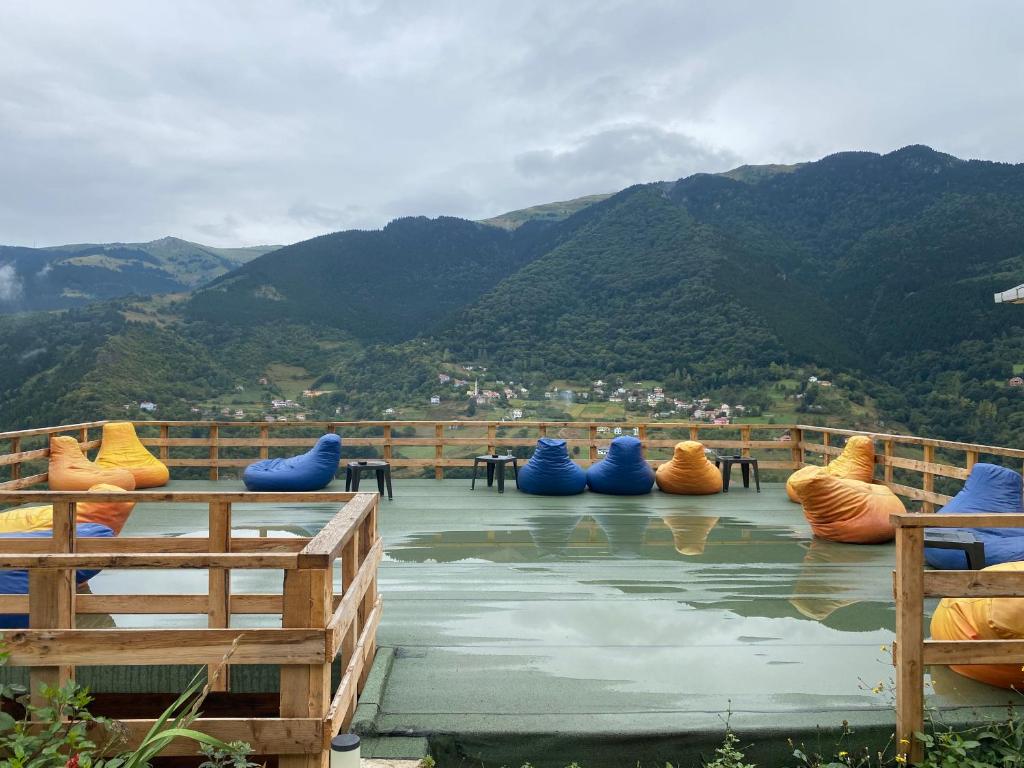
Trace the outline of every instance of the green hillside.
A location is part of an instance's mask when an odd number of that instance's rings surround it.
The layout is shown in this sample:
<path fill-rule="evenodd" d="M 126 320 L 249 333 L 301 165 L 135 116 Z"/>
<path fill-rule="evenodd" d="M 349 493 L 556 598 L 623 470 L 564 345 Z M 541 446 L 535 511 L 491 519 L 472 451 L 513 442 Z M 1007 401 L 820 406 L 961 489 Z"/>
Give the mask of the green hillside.
<path fill-rule="evenodd" d="M 536 217 L 511 230 L 453 218 L 396 220 L 380 231 L 336 233 L 285 247 L 227 273 L 179 304 L 162 302 L 107 305 L 60 315 L 0 321 L 0 351 L 11 364 L 0 376 L 0 407 L 8 426 L 107 415 L 139 398 L 159 399 L 161 414 L 223 408 L 259 409 L 273 395 L 294 398 L 309 387 L 324 393 L 297 405 L 314 416 L 378 419 L 388 409 L 407 418 L 505 417 L 513 407 L 537 418 L 651 417 L 665 407 L 644 400 L 656 381 L 668 400 L 698 398 L 749 405 L 749 419 L 818 419 L 874 427 L 897 425 L 936 436 L 1013 445 L 1024 436 L 1019 396 L 1006 382 L 1024 359 L 1024 316 L 1013 306 L 993 305 L 991 294 L 1024 274 L 1024 166 L 960 160 L 924 147 L 910 147 L 885 155 L 850 151 L 796 166 L 742 168 L 724 175 L 698 174 L 679 181 L 635 186 L 557 218 Z M 475 400 L 466 389 L 508 387 L 511 381 L 528 392 Z M 634 401 L 591 390 L 599 379 L 617 383 Z M 555 388 L 585 390 L 592 401 L 563 400 Z M 830 381 L 831 389 L 808 386 L 810 376 Z"/>
<path fill-rule="evenodd" d="M 497 216 L 482 220 L 481 223 L 509 230 L 515 229 L 530 221 L 550 222 L 563 220 L 584 208 L 608 198 L 611 194 L 595 194 L 569 200 L 544 204 L 508 212 Z"/>

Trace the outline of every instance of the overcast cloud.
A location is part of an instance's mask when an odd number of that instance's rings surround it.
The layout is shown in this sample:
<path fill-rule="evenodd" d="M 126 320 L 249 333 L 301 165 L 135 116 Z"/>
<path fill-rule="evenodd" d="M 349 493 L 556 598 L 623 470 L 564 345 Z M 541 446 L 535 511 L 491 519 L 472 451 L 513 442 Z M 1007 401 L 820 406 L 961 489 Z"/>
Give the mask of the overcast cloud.
<path fill-rule="evenodd" d="M 380 227 L 395 216 L 447 214 L 480 219 L 520 207 L 750 163 L 799 162 L 848 148 L 885 151 L 920 142 L 959 156 L 1018 162 L 1024 159 L 1024 56 L 1019 55 L 1024 5 L 1013 2 L 659 2 L 599 0 L 488 2 L 171 1 L 41 0 L 0 4 L 0 243 L 26 245 L 152 239 L 170 234 L 217 245 L 285 243 L 339 229 Z"/>

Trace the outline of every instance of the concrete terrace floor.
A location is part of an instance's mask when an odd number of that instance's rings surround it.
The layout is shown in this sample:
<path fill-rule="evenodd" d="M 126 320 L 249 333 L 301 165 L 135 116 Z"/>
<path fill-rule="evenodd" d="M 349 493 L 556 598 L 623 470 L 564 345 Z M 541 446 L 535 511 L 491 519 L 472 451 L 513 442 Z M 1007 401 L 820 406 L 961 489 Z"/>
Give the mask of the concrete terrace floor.
<path fill-rule="evenodd" d="M 729 493 L 707 497 L 583 495 L 563 498 L 528 496 L 509 487 L 503 495 L 481 483 L 471 492 L 468 480 L 395 480 L 395 501 L 383 500 L 380 524 L 387 549 L 378 580 L 385 599 L 374 678 L 378 684 L 357 716 L 359 728 L 382 737 L 426 736 L 445 764 L 560 765 L 576 759 L 588 766 L 671 762 L 684 765 L 720 742 L 727 714 L 743 738 L 771 738 L 776 758 L 789 752 L 785 739 L 814 739 L 816 728 L 835 729 L 848 720 L 862 741 L 886 742 L 893 724 L 890 655 L 895 620 L 891 593 L 894 547 L 844 545 L 813 539 L 799 506 L 788 502 L 782 484 L 766 484 L 759 495 L 737 483 Z M 929 704 L 953 720 L 973 719 L 1015 697 L 938 668 L 931 672 Z M 193 534 L 206 528 L 205 509 L 199 505 L 140 505 L 122 535 Z M 234 526 L 312 533 L 330 519 L 331 505 L 265 508 L 238 505 Z M 107 571 L 92 580 L 94 592 L 120 592 L 132 588 L 157 592 L 169 590 L 153 576 Z M 253 571 L 236 576 L 235 592 L 279 590 L 280 575 Z M 205 573 L 182 573 L 174 591 L 205 591 Z M 238 482 L 175 481 L 172 489 L 235 488 Z M 200 626 L 205 617 L 160 617 L 161 625 Z M 116 617 L 117 625 L 153 624 L 153 617 Z M 235 616 L 235 625 L 267 619 Z"/>

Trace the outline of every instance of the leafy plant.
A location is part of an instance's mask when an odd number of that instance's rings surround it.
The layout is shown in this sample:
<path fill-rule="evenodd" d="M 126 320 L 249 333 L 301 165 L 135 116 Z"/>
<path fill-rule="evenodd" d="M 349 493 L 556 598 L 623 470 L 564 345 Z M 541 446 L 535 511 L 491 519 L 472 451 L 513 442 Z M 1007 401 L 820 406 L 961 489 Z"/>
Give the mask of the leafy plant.
<path fill-rule="evenodd" d="M 4 768 L 145 768 L 177 738 L 192 739 L 207 758 L 203 768 L 253 768 L 256 764 L 249 762 L 250 747 L 242 742 L 227 743 L 191 728 L 208 691 L 200 673 L 157 719 L 135 749 L 104 757 L 123 741 L 123 730 L 115 721 L 92 715 L 88 707 L 92 700 L 87 689 L 71 681 L 59 687 L 43 685 L 40 690 L 44 704 L 33 704 L 24 687 L 10 684 L 0 685 L 0 700 L 8 710 L 19 704 L 24 713 L 20 719 L 5 711 L 0 712 L 0 765 Z M 92 740 L 91 733 L 100 732 L 106 738 L 101 745 Z M 8 660 L 7 652 L 0 650 L 0 666 Z"/>

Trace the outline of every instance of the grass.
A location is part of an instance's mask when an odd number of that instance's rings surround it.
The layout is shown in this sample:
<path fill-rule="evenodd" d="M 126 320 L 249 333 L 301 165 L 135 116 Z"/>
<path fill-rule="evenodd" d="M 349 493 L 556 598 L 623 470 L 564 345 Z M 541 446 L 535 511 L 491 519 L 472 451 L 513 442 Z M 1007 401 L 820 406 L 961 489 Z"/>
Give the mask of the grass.
<path fill-rule="evenodd" d="M 281 393 L 285 399 L 295 399 L 301 396 L 303 391 L 310 388 L 316 377 L 303 367 L 276 363 L 269 365 L 265 373 L 268 379 Z"/>

